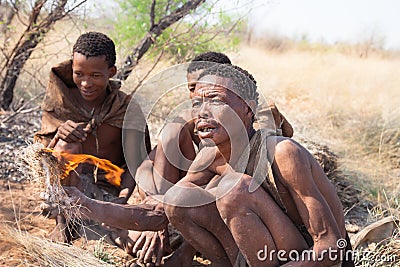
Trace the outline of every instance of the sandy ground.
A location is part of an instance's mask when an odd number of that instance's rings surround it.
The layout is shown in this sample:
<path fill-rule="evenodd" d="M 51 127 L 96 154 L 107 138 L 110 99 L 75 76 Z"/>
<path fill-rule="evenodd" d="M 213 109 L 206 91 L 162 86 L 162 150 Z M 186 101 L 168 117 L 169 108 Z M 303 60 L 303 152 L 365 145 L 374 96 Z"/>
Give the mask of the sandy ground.
<path fill-rule="evenodd" d="M 45 237 L 53 229 L 55 224 L 54 220 L 46 218 L 40 214 L 40 200 L 39 196 L 40 190 L 26 181 L 20 182 L 11 182 L 4 180 L 0 180 L 0 197 L 1 201 L 0 216 L 0 222 L 27 233 L 34 236 Z M 39 266 L 34 264 L 31 258 L 27 256 L 26 251 L 22 246 L 16 246 L 14 241 L 11 240 L 9 236 L 0 231 L 0 266 Z M 74 246 L 76 246 L 92 252 L 101 245 L 102 249 L 112 258 L 112 262 L 117 266 L 124 266 L 125 263 L 133 259 L 133 257 L 127 254 L 116 246 L 106 241 L 100 242 L 100 236 L 93 234 L 88 234 L 88 239 L 82 238 L 74 241 Z M 193 262 L 192 266 L 206 266 L 208 261 L 198 257 Z"/>

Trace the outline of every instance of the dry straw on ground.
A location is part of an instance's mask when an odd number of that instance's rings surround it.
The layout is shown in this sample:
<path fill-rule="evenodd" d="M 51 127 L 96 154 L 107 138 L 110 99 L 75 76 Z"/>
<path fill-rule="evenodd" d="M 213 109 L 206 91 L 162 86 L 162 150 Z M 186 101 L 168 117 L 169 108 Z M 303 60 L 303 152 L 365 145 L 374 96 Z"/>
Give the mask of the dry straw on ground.
<path fill-rule="evenodd" d="M 32 266 L 72 267 L 81 267 L 94 266 L 92 267 L 101 266 L 112 266 L 96 258 L 92 254 L 85 250 L 69 245 L 60 243 L 56 243 L 40 237 L 33 236 L 26 232 L 15 229 L 3 224 L 0 227 L 0 239 L 3 241 L 13 245 L 14 249 L 22 250 L 26 256 L 25 261 L 32 263 Z M 25 260 L 21 259 L 19 260 L 23 261 Z"/>

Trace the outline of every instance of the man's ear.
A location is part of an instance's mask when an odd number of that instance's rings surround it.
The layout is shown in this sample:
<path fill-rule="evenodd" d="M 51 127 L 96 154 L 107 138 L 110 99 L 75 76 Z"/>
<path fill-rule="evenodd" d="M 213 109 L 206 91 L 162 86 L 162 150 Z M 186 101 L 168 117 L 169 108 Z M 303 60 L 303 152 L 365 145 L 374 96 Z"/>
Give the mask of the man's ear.
<path fill-rule="evenodd" d="M 248 110 L 249 108 L 248 112 L 251 116 L 256 113 L 256 109 L 257 105 L 255 100 L 247 100 L 246 102 L 248 106 Z"/>
<path fill-rule="evenodd" d="M 115 65 L 109 68 L 109 78 L 111 78 L 116 74 L 117 70 L 116 66 Z"/>

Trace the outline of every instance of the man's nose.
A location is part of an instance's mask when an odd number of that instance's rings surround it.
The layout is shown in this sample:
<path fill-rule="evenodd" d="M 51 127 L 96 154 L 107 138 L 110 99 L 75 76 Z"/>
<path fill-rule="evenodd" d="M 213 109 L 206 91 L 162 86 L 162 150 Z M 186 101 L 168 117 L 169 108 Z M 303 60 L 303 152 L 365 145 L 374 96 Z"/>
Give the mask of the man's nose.
<path fill-rule="evenodd" d="M 92 86 L 93 83 L 92 82 L 90 78 L 84 78 L 81 82 L 81 86 L 84 87 L 88 87 Z"/>
<path fill-rule="evenodd" d="M 211 114 L 210 110 L 210 106 L 208 102 L 209 101 L 203 101 L 203 103 L 202 103 L 200 108 L 198 112 L 198 117 L 201 118 L 209 118 Z"/>

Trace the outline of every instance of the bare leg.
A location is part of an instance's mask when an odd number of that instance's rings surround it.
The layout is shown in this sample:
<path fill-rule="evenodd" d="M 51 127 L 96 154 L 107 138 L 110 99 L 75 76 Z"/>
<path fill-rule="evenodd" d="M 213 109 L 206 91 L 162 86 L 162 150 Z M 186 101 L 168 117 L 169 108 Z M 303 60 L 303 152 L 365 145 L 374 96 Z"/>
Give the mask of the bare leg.
<path fill-rule="evenodd" d="M 195 207 L 182 207 L 170 205 L 172 203 L 184 203 L 185 199 L 198 198 L 202 197 L 212 199 L 215 197 L 201 188 L 193 189 L 188 193 L 187 188 L 178 187 L 174 187 L 165 194 L 165 202 L 170 203 L 165 205 L 165 211 L 171 223 L 180 231 L 187 242 L 213 262 L 213 266 L 232 266 L 237 257 L 238 249 L 233 239 L 231 234 L 219 215 L 214 202 L 206 205 Z M 184 257 L 188 262 L 182 262 L 180 266 L 190 266 L 191 258 L 189 262 L 189 257 Z"/>
<path fill-rule="evenodd" d="M 184 176 L 191 163 L 195 157 L 195 151 L 193 146 L 191 133 L 189 131 L 182 123 L 168 123 L 162 131 L 162 132 L 158 141 L 154 164 L 154 173 L 156 186 L 161 194 L 165 194 L 167 190 Z"/>
<path fill-rule="evenodd" d="M 147 157 L 138 168 L 136 174 L 135 178 L 137 185 L 138 190 L 141 200 L 145 199 L 147 195 L 157 195 L 158 191 L 155 184 L 154 178 L 154 174 L 153 161 Z M 152 154 L 155 154 L 155 150 L 152 150 L 149 156 Z"/>
<path fill-rule="evenodd" d="M 233 236 L 240 250 L 248 262 L 252 266 L 275 266 L 280 263 L 277 258 L 277 253 L 273 253 L 272 257 L 268 257 L 271 251 L 285 250 L 288 253 L 292 250 L 301 251 L 308 249 L 308 246 L 298 229 L 272 198 L 264 189 L 260 187 L 255 191 L 250 193 L 249 188 L 251 177 L 244 175 L 237 185 L 232 185 L 232 180 L 229 176 L 225 177 L 219 186 L 220 192 L 226 192 L 227 188 L 232 190 L 217 201 L 217 207 L 220 214 Z M 284 256 L 288 257 L 288 254 Z"/>

